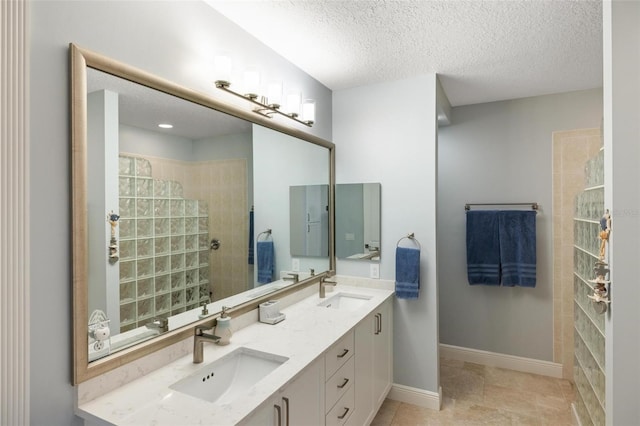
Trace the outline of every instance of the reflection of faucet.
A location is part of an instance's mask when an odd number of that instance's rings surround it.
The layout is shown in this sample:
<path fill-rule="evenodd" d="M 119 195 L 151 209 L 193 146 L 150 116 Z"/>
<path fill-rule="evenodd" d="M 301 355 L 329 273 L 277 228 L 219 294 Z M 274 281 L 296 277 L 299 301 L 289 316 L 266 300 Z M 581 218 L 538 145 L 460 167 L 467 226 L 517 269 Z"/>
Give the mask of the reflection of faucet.
<path fill-rule="evenodd" d="M 325 286 L 327 285 L 332 286 L 336 286 L 338 282 L 326 280 L 326 277 L 322 277 L 319 282 L 319 296 L 320 298 L 324 298 L 326 297 L 326 293 Z"/>
<path fill-rule="evenodd" d="M 166 318 L 157 317 L 152 319 L 152 322 L 145 324 L 146 327 L 153 330 L 158 330 L 159 333 L 167 332 L 168 330 L 168 319 Z"/>
<path fill-rule="evenodd" d="M 299 280 L 299 274 L 295 273 L 288 273 L 287 276 L 282 278 L 282 279 L 287 281 L 292 279 L 293 283 L 297 283 Z"/>
<path fill-rule="evenodd" d="M 217 343 L 221 338 L 212 334 L 205 334 L 204 331 L 207 330 L 212 330 L 213 326 L 200 325 L 195 327 L 194 332 L 194 340 L 193 359 L 193 363 L 203 363 L 203 346 L 204 342 Z"/>

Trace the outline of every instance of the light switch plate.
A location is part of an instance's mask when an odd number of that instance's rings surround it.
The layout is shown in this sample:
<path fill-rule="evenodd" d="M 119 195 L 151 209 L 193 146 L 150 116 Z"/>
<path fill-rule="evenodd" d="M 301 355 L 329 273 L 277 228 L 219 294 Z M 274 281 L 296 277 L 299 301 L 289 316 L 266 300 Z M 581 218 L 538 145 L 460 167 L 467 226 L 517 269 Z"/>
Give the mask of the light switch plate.
<path fill-rule="evenodd" d="M 379 279 L 379 264 L 375 263 L 371 263 L 373 264 L 370 264 L 370 278 Z"/>
<path fill-rule="evenodd" d="M 292 271 L 297 272 L 300 270 L 300 263 L 299 259 L 294 259 L 296 258 L 292 259 Z"/>

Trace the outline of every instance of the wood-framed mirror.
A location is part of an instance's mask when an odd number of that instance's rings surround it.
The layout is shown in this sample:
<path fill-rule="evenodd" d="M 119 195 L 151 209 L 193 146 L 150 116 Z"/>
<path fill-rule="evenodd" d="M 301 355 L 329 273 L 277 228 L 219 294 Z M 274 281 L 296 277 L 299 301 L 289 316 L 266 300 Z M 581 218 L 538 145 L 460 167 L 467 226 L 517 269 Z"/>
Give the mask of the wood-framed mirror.
<path fill-rule="evenodd" d="M 287 125 L 252 112 L 251 106 L 228 102 L 223 93 L 219 97 L 196 92 L 136 68 L 71 44 L 71 97 L 73 308 L 73 385 L 82 382 L 189 337 L 193 325 L 213 320 L 224 305 L 237 315 L 255 309 L 263 300 L 292 293 L 335 273 L 334 226 L 335 151 L 333 143 L 303 131 L 298 124 Z M 298 260 L 290 255 L 289 187 L 299 185 L 328 185 L 328 256 L 308 256 Z M 258 263 L 257 241 L 268 229 L 276 260 L 266 268 Z M 281 279 L 289 272 L 299 273 L 300 282 Z M 169 134 L 157 129 L 157 124 L 174 124 Z M 270 273 L 271 280 L 258 280 L 258 274 Z M 292 264 L 301 266 L 293 272 Z"/>

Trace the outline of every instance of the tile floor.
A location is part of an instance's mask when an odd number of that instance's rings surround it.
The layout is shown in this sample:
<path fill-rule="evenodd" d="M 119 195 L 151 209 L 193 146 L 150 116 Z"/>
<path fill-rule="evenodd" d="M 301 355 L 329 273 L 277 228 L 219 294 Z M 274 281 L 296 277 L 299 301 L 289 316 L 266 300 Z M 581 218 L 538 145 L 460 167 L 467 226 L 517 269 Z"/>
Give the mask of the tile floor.
<path fill-rule="evenodd" d="M 446 359 L 441 359 L 440 376 L 443 393 L 442 409 L 437 411 L 386 399 L 371 426 L 473 425 L 537 425 L 572 426 L 571 403 L 574 398 L 574 387 L 570 381 L 465 362 Z"/>

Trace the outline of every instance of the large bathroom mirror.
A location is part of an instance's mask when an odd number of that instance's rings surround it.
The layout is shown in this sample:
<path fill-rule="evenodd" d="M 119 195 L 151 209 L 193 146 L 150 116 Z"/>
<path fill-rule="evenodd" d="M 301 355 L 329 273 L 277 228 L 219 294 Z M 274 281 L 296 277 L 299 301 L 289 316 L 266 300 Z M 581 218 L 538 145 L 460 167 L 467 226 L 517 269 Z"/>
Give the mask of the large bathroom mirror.
<path fill-rule="evenodd" d="M 380 257 L 380 244 L 381 224 L 380 220 L 381 208 L 381 185 L 377 183 L 354 183 L 352 184 L 337 184 L 335 190 L 335 201 L 336 221 L 335 225 L 336 239 L 336 257 L 341 259 L 379 261 Z"/>
<path fill-rule="evenodd" d="M 223 306 L 239 309 L 238 314 L 255 308 L 265 297 L 296 290 L 335 270 L 332 245 L 333 209 L 333 144 L 304 132 L 278 124 L 247 109 L 194 92 L 144 72 L 72 45 L 73 254 L 74 272 L 74 384 L 83 381 L 187 337 L 191 330 L 187 325 L 214 318 Z M 326 252 L 302 259 L 290 255 L 289 187 L 318 185 L 326 187 L 327 205 Z M 275 255 L 268 280 L 258 280 L 259 268 L 256 243 L 266 235 L 273 244 Z M 282 278 L 293 271 L 299 275 L 299 283 Z M 281 173 L 284 162 L 289 166 L 286 174 Z"/>

